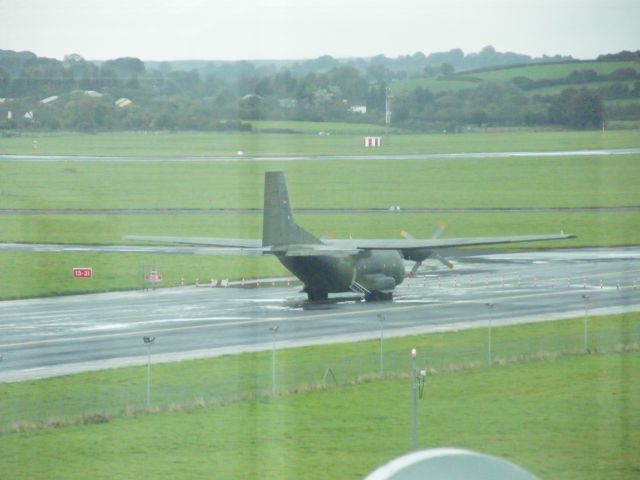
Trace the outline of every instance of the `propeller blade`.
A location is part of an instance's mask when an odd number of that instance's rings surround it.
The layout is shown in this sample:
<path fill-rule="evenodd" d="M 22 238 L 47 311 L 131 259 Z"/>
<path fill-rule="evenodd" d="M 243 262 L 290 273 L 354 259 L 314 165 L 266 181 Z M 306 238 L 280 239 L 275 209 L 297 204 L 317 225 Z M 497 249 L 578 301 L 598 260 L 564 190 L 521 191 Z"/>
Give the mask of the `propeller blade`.
<path fill-rule="evenodd" d="M 439 254 L 435 252 L 432 252 L 431 256 L 433 257 L 449 268 L 452 269 L 454 268 L 454 265 L 449 261 L 445 258 L 443 257 Z"/>
<path fill-rule="evenodd" d="M 404 238 L 408 240 L 413 240 L 414 238 L 410 233 L 404 230 L 403 229 L 400 233 L 400 235 Z"/>
<path fill-rule="evenodd" d="M 432 239 L 436 239 L 440 238 L 446 227 L 447 226 L 446 223 L 439 223 L 432 237 Z"/>

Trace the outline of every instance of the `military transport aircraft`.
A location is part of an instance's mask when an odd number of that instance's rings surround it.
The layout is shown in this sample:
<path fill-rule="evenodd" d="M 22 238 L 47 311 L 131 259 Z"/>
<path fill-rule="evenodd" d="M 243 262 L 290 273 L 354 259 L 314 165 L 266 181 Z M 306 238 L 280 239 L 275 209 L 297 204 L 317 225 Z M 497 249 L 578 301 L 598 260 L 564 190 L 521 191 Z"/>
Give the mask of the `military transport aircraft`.
<path fill-rule="evenodd" d="M 405 238 L 393 239 L 320 239 L 306 231 L 295 223 L 289 198 L 284 172 L 280 171 L 265 172 L 265 183 L 262 239 L 245 239 L 193 237 L 147 236 L 124 236 L 125 240 L 161 242 L 163 246 L 128 245 L 108 246 L 78 245 L 18 244 L 0 243 L 0 250 L 50 251 L 63 252 L 102 252 L 178 254 L 239 255 L 273 255 L 304 284 L 303 290 L 311 301 L 326 300 L 329 293 L 354 292 L 364 296 L 367 301 L 392 299 L 394 288 L 402 282 L 406 275 L 403 259 L 416 262 L 410 273 L 414 274 L 425 259 L 432 257 L 451 267 L 450 263 L 438 254 L 437 250 L 447 248 L 573 238 L 573 235 L 563 233 L 546 235 L 454 238 L 440 239 L 438 231 L 432 239 L 417 239 L 405 234 Z"/>
<path fill-rule="evenodd" d="M 386 239 L 320 239 L 305 230 L 295 223 L 289 198 L 284 172 L 280 171 L 265 172 L 265 183 L 262 239 L 195 238 L 146 236 L 128 236 L 124 239 L 222 248 L 202 250 L 194 253 L 245 255 L 273 255 L 304 284 L 303 290 L 311 301 L 327 299 L 329 293 L 347 292 L 351 291 L 364 295 L 366 300 L 391 300 L 395 287 L 403 281 L 406 275 L 403 259 L 416 262 L 412 272 L 416 271 L 422 261 L 432 256 L 451 267 L 450 263 L 439 257 L 435 250 L 445 248 L 573 238 L 570 234 L 492 237 L 477 237 L 442 239 L 437 238 L 422 240 L 412 238 Z"/>

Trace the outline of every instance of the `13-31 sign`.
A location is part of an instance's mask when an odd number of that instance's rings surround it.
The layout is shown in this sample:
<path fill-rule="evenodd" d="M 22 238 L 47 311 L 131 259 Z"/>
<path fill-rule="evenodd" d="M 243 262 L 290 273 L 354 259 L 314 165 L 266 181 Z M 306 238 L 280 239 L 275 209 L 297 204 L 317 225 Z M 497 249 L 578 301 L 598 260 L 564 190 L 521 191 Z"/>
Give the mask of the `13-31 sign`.
<path fill-rule="evenodd" d="M 93 274 L 92 268 L 83 267 L 79 267 L 77 268 L 73 268 L 73 278 L 77 278 L 82 279 L 92 278 Z"/>

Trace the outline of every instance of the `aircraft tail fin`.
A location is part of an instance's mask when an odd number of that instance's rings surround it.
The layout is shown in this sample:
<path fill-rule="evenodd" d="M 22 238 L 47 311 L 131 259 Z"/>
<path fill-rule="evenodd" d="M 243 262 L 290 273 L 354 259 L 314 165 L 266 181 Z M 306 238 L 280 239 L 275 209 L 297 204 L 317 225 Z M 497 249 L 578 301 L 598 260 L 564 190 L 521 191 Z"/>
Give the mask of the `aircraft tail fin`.
<path fill-rule="evenodd" d="M 320 240 L 297 225 L 294 220 L 288 193 L 285 175 L 283 171 L 270 171 L 265 173 L 264 207 L 263 216 L 263 235 L 262 242 L 263 246 L 276 246 L 310 244 L 321 244 Z"/>

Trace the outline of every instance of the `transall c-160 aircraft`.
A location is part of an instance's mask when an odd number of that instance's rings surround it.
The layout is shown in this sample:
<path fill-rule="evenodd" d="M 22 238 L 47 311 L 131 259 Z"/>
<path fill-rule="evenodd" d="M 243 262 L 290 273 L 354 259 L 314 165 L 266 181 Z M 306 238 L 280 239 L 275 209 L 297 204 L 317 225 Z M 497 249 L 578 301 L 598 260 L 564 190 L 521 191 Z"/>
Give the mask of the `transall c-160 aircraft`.
<path fill-rule="evenodd" d="M 573 238 L 570 234 L 558 234 L 522 236 L 415 239 L 319 239 L 295 223 L 288 193 L 284 171 L 265 172 L 265 183 L 262 239 L 199 238 L 144 236 L 128 236 L 124 239 L 180 244 L 203 247 L 223 247 L 212 249 L 206 248 L 192 252 L 184 251 L 179 253 L 203 253 L 227 255 L 273 255 L 304 284 L 303 290 L 311 301 L 326 300 L 329 293 L 354 292 L 364 295 L 367 301 L 392 299 L 394 288 L 402 282 L 406 276 L 403 259 L 416 262 L 412 274 L 416 271 L 422 261 L 432 256 L 449 265 L 447 261 L 439 257 L 436 250 L 444 248 L 564 239 Z"/>

